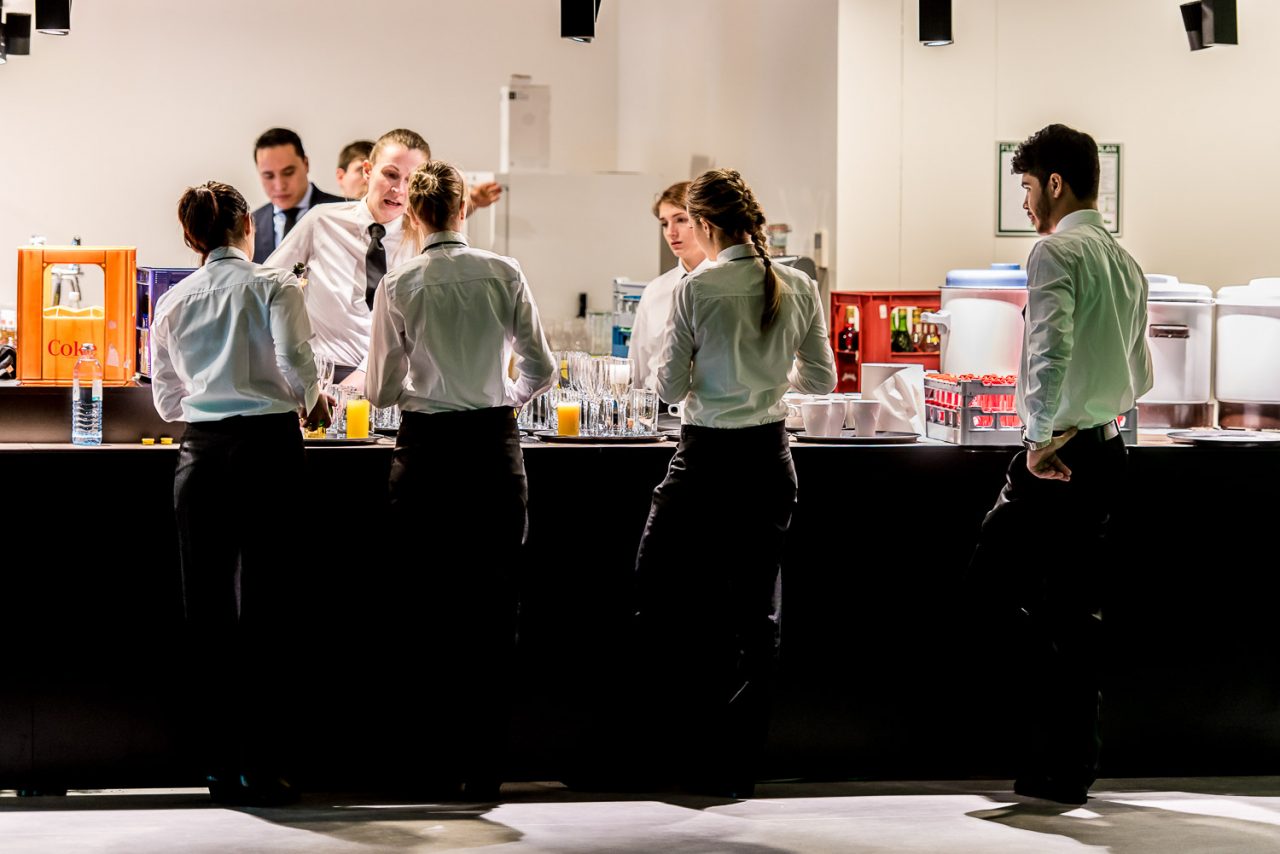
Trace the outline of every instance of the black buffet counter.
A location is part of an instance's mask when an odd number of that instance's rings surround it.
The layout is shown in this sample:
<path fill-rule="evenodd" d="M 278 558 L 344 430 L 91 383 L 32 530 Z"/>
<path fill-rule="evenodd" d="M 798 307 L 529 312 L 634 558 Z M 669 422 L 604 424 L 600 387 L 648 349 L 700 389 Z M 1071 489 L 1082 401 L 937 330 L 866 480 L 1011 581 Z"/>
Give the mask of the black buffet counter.
<path fill-rule="evenodd" d="M 772 777 L 1011 777 L 1011 628 L 984 617 L 964 588 L 962 573 L 981 517 L 994 499 L 1012 450 L 937 445 L 860 447 L 795 445 L 800 495 L 784 569 L 783 659 L 766 772 Z M 0 786 L 89 788 L 197 784 L 199 777 L 182 734 L 178 687 L 186 667 L 171 490 L 177 446 L 116 445 L 85 449 L 61 445 L 0 445 L 0 480 L 6 500 L 0 570 L 0 625 L 5 647 L 0 692 Z M 1106 572 L 1108 583 L 1104 776 L 1280 773 L 1280 632 L 1276 631 L 1275 485 L 1280 476 L 1280 450 L 1143 446 L 1131 449 L 1133 484 L 1125 530 Z M 615 750 L 631 737 L 617 714 L 629 686 L 625 663 L 631 567 L 653 488 L 662 478 L 674 444 L 526 447 L 531 535 L 518 572 L 524 591 L 510 778 L 572 779 L 610 773 Z M 425 616 L 431 604 L 399 601 L 396 579 L 415 569 L 393 565 L 386 544 L 401 533 L 385 528 L 385 486 L 391 448 L 383 446 L 308 448 L 310 484 L 298 491 L 312 524 L 292 534 L 309 560 L 295 579 L 302 629 L 291 649 L 277 655 L 280 678 L 291 683 L 304 786 L 376 786 L 408 738 L 449 738 L 451 734 L 411 732 L 413 704 L 447 701 L 451 674 L 474 662 L 416 646 L 399 628 Z M 1046 522 L 1045 549 L 1057 538 Z"/>

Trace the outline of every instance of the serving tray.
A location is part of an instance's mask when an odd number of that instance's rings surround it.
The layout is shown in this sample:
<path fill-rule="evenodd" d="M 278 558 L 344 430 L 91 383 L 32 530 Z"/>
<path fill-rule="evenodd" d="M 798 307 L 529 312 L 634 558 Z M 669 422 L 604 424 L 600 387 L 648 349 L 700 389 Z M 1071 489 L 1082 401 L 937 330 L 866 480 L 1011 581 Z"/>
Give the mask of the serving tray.
<path fill-rule="evenodd" d="M 919 437 L 917 433 L 905 432 L 882 431 L 873 436 L 856 436 L 851 433 L 843 433 L 839 436 L 816 436 L 801 432 L 794 435 L 795 441 L 804 443 L 825 444 L 873 445 L 882 444 L 907 444 L 916 443 Z"/>
<path fill-rule="evenodd" d="M 565 436 L 549 430 L 541 430 L 534 434 L 540 441 L 550 443 L 581 444 L 630 444 L 664 442 L 668 437 L 663 434 L 656 434 L 616 436 L 599 436 L 583 435 Z"/>

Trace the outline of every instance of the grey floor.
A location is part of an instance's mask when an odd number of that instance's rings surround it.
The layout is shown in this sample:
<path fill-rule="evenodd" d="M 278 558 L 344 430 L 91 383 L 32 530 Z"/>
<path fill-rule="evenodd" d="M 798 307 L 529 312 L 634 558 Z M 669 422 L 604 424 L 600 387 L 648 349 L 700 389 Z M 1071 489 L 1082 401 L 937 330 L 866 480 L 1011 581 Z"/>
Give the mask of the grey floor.
<path fill-rule="evenodd" d="M 961 852 L 965 854 L 1057 854 L 1061 852 L 1110 852 L 1114 854 L 1171 854 L 1280 852 L 1280 777 L 1100 780 L 1085 808 L 1064 807 L 1012 795 L 1006 781 L 791 784 L 761 785 L 754 800 L 728 801 L 681 796 L 582 795 L 553 784 L 507 784 L 500 804 L 430 804 L 311 794 L 297 805 L 276 809 L 225 809 L 210 804 L 203 789 L 74 792 L 64 798 L 20 798 L 0 792 L 0 852 L 155 854 L 175 852 L 295 852 L 371 854 L 394 851 L 605 852 L 680 854 L 815 852 Z"/>

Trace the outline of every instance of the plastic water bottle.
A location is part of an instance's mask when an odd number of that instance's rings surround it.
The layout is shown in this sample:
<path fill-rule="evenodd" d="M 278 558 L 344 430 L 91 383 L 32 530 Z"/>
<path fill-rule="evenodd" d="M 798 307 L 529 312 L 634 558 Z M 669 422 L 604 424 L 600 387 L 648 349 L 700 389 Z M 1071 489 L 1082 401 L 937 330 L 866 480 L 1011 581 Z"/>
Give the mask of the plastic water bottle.
<path fill-rule="evenodd" d="M 85 343 L 80 346 L 80 354 L 73 368 L 72 407 L 72 443 L 78 445 L 99 445 L 102 441 L 102 389 L 103 369 L 95 354 L 96 349 L 94 343 Z"/>

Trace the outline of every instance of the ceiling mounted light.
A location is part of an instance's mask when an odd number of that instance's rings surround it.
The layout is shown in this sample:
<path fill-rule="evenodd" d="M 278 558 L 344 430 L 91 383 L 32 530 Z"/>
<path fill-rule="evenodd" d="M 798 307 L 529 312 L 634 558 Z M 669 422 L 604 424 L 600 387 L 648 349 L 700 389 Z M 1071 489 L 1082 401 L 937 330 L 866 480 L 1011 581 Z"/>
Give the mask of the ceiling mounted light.
<path fill-rule="evenodd" d="M 561 37 L 583 43 L 590 43 L 594 39 L 596 20 L 599 12 L 600 0 L 561 0 Z"/>
<path fill-rule="evenodd" d="M 1181 4 L 1180 9 L 1190 48 L 1193 52 L 1216 45 L 1238 44 L 1238 29 L 1236 0 L 1196 0 Z"/>
<path fill-rule="evenodd" d="M 8 54 L 13 56 L 30 55 L 31 15 L 24 13 L 8 13 L 5 17 L 3 28 L 0 38 L 5 42 Z"/>
<path fill-rule="evenodd" d="M 919 39 L 925 47 L 949 45 L 953 43 L 952 28 L 951 0 L 919 0 Z"/>
<path fill-rule="evenodd" d="M 68 35 L 71 27 L 70 20 L 71 0 L 36 0 L 35 18 L 37 30 L 42 33 L 54 35 Z"/>

